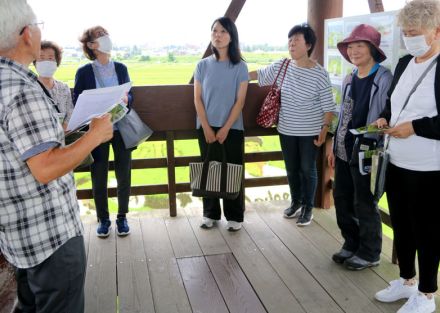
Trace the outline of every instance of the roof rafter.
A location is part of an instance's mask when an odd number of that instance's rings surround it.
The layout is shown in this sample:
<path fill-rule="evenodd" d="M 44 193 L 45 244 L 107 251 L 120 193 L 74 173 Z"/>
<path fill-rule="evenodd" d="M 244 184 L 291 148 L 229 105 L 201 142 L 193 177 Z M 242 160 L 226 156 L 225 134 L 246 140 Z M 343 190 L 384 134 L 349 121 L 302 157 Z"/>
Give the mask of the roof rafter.
<path fill-rule="evenodd" d="M 371 13 L 384 12 L 383 0 L 368 0 L 368 2 L 370 10 Z"/>

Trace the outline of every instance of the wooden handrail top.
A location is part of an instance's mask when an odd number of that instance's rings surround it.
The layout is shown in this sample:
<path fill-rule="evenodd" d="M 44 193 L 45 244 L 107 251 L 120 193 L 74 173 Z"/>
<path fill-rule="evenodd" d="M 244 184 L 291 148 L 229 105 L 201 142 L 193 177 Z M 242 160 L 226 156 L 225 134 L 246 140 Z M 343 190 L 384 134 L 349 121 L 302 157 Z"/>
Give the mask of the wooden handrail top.
<path fill-rule="evenodd" d="M 194 98 L 193 85 L 185 85 L 145 86 L 132 87 L 134 98 L 133 106 L 143 121 L 156 132 L 169 131 L 191 131 L 188 133 L 183 132 L 182 135 L 188 134 L 192 137 L 191 130 L 195 131 L 196 125 L 196 113 L 194 103 Z M 246 129 L 250 129 L 258 127 L 255 121 L 255 117 L 268 91 L 268 87 L 260 87 L 254 83 L 250 83 L 248 89 L 243 114 L 244 124 Z M 156 140 L 164 140 L 163 134 L 157 134 L 151 139 Z M 273 129 L 266 132 L 269 133 L 274 133 Z M 175 138 L 178 139 L 186 139 L 184 138 Z"/>

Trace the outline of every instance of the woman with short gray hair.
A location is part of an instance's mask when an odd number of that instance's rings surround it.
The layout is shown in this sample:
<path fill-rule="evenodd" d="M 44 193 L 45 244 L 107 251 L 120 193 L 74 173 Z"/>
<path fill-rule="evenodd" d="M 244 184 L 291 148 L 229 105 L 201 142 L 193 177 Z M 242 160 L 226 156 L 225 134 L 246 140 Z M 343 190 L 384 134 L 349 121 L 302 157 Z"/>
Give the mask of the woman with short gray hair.
<path fill-rule="evenodd" d="M 398 13 L 398 24 L 402 29 L 405 46 L 410 54 L 401 58 L 395 70 L 393 82 L 389 92 L 389 100 L 385 109 L 376 123 L 379 127 L 390 126 L 385 132 L 388 136 L 390 160 L 386 176 L 386 190 L 394 236 L 394 241 L 400 269 L 400 278 L 391 282 L 389 287 L 376 293 L 376 299 L 383 302 L 392 302 L 405 298 L 410 298 L 397 313 L 424 312 L 429 313 L 435 311 L 434 294 L 437 290 L 437 280 L 440 258 L 440 234 L 438 230 L 438 223 L 440 216 L 437 197 L 440 172 L 440 68 L 438 64 L 440 51 L 440 2 L 436 0 L 412 0 Z M 415 258 L 417 254 L 418 259 L 419 275 L 419 284 L 416 279 Z"/>

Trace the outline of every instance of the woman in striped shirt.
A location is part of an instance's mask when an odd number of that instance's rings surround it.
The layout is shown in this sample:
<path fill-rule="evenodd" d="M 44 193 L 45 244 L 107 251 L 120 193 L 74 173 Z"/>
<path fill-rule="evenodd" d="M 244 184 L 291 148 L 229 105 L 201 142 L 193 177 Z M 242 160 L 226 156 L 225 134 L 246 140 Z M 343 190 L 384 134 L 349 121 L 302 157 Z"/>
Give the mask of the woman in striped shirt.
<path fill-rule="evenodd" d="M 316 36 L 312 28 L 306 24 L 301 24 L 293 27 L 288 34 L 288 47 L 292 61 L 287 64 L 287 70 L 281 89 L 281 107 L 277 129 L 279 133 L 281 146 L 285 163 L 291 196 L 291 205 L 283 211 L 286 218 L 298 217 L 297 226 L 305 226 L 310 224 L 313 217 L 312 211 L 317 184 L 317 178 L 316 159 L 318 148 L 324 143 L 335 109 L 328 72 L 315 61 L 309 58 L 316 44 Z M 280 60 L 264 68 L 250 73 L 250 80 L 258 79 L 259 86 L 272 85 L 285 60 Z"/>

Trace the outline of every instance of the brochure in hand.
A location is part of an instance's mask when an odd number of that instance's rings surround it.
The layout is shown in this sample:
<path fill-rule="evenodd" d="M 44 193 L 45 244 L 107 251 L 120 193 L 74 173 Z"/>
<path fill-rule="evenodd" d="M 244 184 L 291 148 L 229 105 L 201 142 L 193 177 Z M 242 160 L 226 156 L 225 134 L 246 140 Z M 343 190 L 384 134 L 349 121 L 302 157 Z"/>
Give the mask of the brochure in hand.
<path fill-rule="evenodd" d="M 122 101 L 123 97 L 127 94 L 131 87 L 131 82 L 118 86 L 86 90 L 80 94 L 78 98 L 67 127 L 67 132 L 70 133 L 82 128 L 90 123 L 93 118 L 101 116 L 106 113 L 111 113 L 112 117 L 112 122 L 115 123 L 124 117 L 128 110 L 127 106 Z"/>
<path fill-rule="evenodd" d="M 367 126 L 366 126 L 354 129 L 350 129 L 350 132 L 354 135 L 372 134 L 377 133 L 384 133 L 382 132 L 389 128 L 388 126 L 381 128 L 379 128 L 375 125 L 369 125 Z"/>
<path fill-rule="evenodd" d="M 119 121 L 127 114 L 128 110 L 128 109 L 125 103 L 121 102 L 122 103 L 115 104 L 115 105 L 108 113 L 112 114 L 111 115 L 111 122 L 114 124 Z"/>

